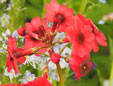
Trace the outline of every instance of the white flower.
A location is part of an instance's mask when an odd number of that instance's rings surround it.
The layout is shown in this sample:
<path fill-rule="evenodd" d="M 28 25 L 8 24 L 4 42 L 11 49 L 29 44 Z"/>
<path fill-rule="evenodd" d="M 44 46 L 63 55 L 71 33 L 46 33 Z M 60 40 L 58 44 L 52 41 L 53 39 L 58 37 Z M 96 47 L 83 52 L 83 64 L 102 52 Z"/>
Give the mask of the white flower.
<path fill-rule="evenodd" d="M 63 43 L 65 44 L 56 44 L 53 48 L 53 49 L 55 53 L 59 53 L 61 50 L 67 43 Z M 70 56 L 72 51 L 71 50 L 70 48 L 66 47 L 62 53 L 61 56 L 65 57 Z M 60 58 L 60 62 L 59 62 L 62 69 L 68 67 L 68 65 L 64 59 L 62 58 Z M 51 70 L 55 70 L 56 68 L 56 64 L 54 64 L 51 60 L 48 65 L 49 65 L 49 69 Z M 50 59 L 50 58 L 49 57 L 49 59 Z"/>
<path fill-rule="evenodd" d="M 62 56 L 66 57 L 71 55 L 72 50 L 70 48 L 66 47 L 62 53 L 61 56 Z"/>
<path fill-rule="evenodd" d="M 2 17 L 0 18 L 1 26 L 4 27 L 9 24 L 9 22 L 10 16 L 4 13 Z"/>
<path fill-rule="evenodd" d="M 60 62 L 59 63 L 62 69 L 66 68 L 67 66 L 68 68 L 68 65 L 64 59 L 62 58 L 60 58 Z M 51 60 L 48 65 L 49 69 L 51 70 L 55 70 L 57 68 L 55 62 L 54 64 Z"/>
<path fill-rule="evenodd" d="M 8 38 L 11 34 L 10 30 L 8 29 L 3 33 L 2 31 L 2 35 L 6 42 L 8 39 Z"/>
<path fill-rule="evenodd" d="M 59 33 L 58 31 L 54 39 L 54 42 L 58 41 L 60 39 L 65 38 L 65 33 L 63 32 Z"/>
<path fill-rule="evenodd" d="M 67 43 L 63 43 L 65 44 L 56 44 L 53 48 L 53 49 L 55 53 L 59 53 L 61 50 Z M 70 48 L 66 47 L 62 53 L 61 56 L 66 57 L 71 55 L 72 50 Z"/>
<path fill-rule="evenodd" d="M 21 81 L 23 83 L 27 83 L 28 81 L 32 81 L 36 78 L 34 74 L 31 74 L 31 72 L 27 70 L 24 77 L 23 78 L 23 79 L 18 80 Z"/>
<path fill-rule="evenodd" d="M 0 3 L 2 3 L 6 2 L 6 0 L 0 0 Z"/>
<path fill-rule="evenodd" d="M 5 43 L 2 45 L 3 49 L 7 49 L 7 45 Z"/>
<path fill-rule="evenodd" d="M 104 3 L 106 3 L 106 0 L 99 0 L 99 2 Z"/>
<path fill-rule="evenodd" d="M 3 53 L 4 52 L 3 48 L 0 48 L 0 53 Z"/>
<path fill-rule="evenodd" d="M 105 21 L 101 20 L 97 22 L 99 23 L 97 24 L 101 24 L 101 25 L 105 24 Z"/>
<path fill-rule="evenodd" d="M 54 23 L 52 23 L 48 21 L 47 22 L 47 26 L 51 28 L 53 24 Z"/>
<path fill-rule="evenodd" d="M 51 70 L 55 70 L 57 68 L 56 65 L 57 64 L 54 64 L 51 60 L 48 65 L 50 71 Z"/>
<path fill-rule="evenodd" d="M 9 71 L 8 73 L 7 68 L 5 68 L 5 72 L 4 75 L 9 77 L 11 82 L 12 82 L 13 77 L 17 77 L 19 75 L 17 74 L 16 76 L 13 68 L 10 73 Z"/>
<path fill-rule="evenodd" d="M 110 84 L 109 80 L 105 79 L 104 82 L 104 86 L 109 86 L 109 82 Z M 112 86 L 113 86 L 113 80 L 112 82 Z"/>
<path fill-rule="evenodd" d="M 9 4 L 8 5 L 7 10 L 6 8 L 7 11 L 11 10 L 11 7 L 14 7 L 14 3 L 13 0 L 11 0 Z"/>
<path fill-rule="evenodd" d="M 53 81 L 54 80 L 59 81 L 59 77 L 56 71 L 49 71 L 48 76 L 51 78 L 49 79 Z"/>
<path fill-rule="evenodd" d="M 34 55 L 28 56 L 26 56 L 26 60 L 24 64 L 28 64 L 32 65 L 35 70 L 36 68 L 36 64 L 37 64 L 41 67 L 39 69 L 43 70 L 45 66 L 47 61 L 45 56 L 44 58 L 41 54 L 41 56 L 37 56 L 33 54 Z"/>
<path fill-rule="evenodd" d="M 12 34 L 12 38 L 13 37 L 17 39 L 19 38 L 19 35 L 16 29 Z"/>

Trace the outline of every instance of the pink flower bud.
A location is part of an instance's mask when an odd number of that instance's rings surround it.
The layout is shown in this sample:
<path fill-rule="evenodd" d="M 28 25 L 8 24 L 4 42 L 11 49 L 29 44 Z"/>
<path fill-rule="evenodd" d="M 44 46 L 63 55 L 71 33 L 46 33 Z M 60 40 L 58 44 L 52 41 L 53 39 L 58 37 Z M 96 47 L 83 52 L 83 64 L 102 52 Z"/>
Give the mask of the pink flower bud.
<path fill-rule="evenodd" d="M 25 29 L 24 28 L 20 28 L 18 29 L 18 33 L 20 36 L 24 36 L 25 34 Z"/>
<path fill-rule="evenodd" d="M 60 55 L 57 53 L 53 53 L 51 57 L 51 61 L 56 64 L 57 63 L 59 63 L 60 59 Z"/>

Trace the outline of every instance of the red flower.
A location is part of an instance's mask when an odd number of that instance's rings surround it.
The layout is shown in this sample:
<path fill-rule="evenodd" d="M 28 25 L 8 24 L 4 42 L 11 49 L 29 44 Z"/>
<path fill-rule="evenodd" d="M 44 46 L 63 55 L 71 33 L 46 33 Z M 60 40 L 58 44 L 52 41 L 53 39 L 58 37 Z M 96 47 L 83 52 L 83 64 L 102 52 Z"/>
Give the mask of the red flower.
<path fill-rule="evenodd" d="M 78 81 L 79 79 L 87 74 L 88 74 L 88 73 L 92 68 L 92 62 L 90 62 L 89 58 L 90 60 L 90 55 L 88 54 L 83 57 L 80 57 L 74 54 L 74 51 L 72 55 L 72 56 L 69 61 L 69 62 L 71 69 L 75 72 L 75 76 Z"/>
<path fill-rule="evenodd" d="M 74 18 L 73 16 L 73 23 L 71 27 L 68 27 L 68 31 L 67 35 L 66 35 L 69 40 L 72 44 L 72 47 L 75 54 L 81 57 L 82 57 L 90 52 L 91 52 L 92 48 L 92 42 L 94 39 L 94 33 L 93 35 L 92 30 L 90 26 L 88 25 L 86 25 L 83 23 L 82 22 L 79 18 L 75 16 Z"/>
<path fill-rule="evenodd" d="M 95 35 L 95 38 L 92 43 L 94 53 L 95 51 L 96 53 L 99 49 L 98 44 L 102 45 L 103 46 L 107 46 L 106 38 L 105 37 L 103 33 L 99 31 L 97 27 L 93 24 L 92 20 L 88 19 L 86 19 L 83 15 L 79 14 L 78 13 L 78 17 L 82 20 L 81 21 L 86 24 L 91 26 L 92 30 Z"/>
<path fill-rule="evenodd" d="M 66 31 L 65 28 L 67 25 L 71 25 L 69 23 L 70 19 L 73 15 L 73 10 L 68 8 L 64 5 L 62 5 L 60 6 L 55 0 L 51 0 L 51 3 L 50 4 L 46 4 L 46 8 L 47 14 L 45 16 L 50 22 L 54 22 L 58 21 L 58 27 L 57 27 L 59 32 L 63 32 Z"/>
<path fill-rule="evenodd" d="M 25 59 L 26 60 L 24 56 L 22 57 L 21 57 L 18 55 L 17 57 L 16 53 L 22 51 L 22 50 L 20 47 L 18 50 L 17 45 L 16 39 L 11 36 L 10 36 L 7 43 L 8 44 L 7 48 L 9 56 L 8 54 L 7 58 L 7 62 L 6 65 L 8 68 L 8 72 L 10 72 L 12 68 L 13 67 L 15 71 L 15 74 L 20 71 L 18 69 L 17 62 L 21 63 L 20 64 L 24 63 Z"/>
<path fill-rule="evenodd" d="M 42 77 L 38 77 L 36 80 L 28 82 L 29 83 L 23 86 L 52 86 L 52 85 L 46 78 Z"/>
<path fill-rule="evenodd" d="M 60 55 L 57 53 L 53 53 L 51 57 L 51 61 L 56 64 L 57 63 L 60 61 Z"/>
<path fill-rule="evenodd" d="M 34 17 L 36 18 L 32 19 L 31 23 L 26 23 L 25 26 L 25 30 L 30 31 L 38 35 L 39 37 L 40 38 L 46 35 L 45 34 L 46 32 L 45 33 L 46 29 L 47 29 L 48 29 L 47 32 L 48 35 L 49 31 L 48 33 L 49 29 L 49 28 L 47 28 L 47 21 L 45 19 L 41 20 L 40 17 Z M 24 49 L 27 49 L 35 47 L 42 47 L 47 46 L 45 44 L 38 40 L 34 38 L 28 34 L 27 34 L 23 37 L 25 37 L 25 42 Z M 43 48 L 44 49 L 42 49 L 38 52 L 44 52 L 47 50 Z M 38 55 L 40 54 L 35 54 Z"/>

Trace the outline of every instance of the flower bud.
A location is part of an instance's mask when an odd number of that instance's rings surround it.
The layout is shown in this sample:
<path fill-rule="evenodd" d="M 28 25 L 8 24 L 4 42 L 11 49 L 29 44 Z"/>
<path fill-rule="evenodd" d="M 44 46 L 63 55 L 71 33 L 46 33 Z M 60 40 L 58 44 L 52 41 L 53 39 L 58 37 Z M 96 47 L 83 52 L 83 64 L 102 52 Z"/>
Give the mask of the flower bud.
<path fill-rule="evenodd" d="M 57 63 L 59 63 L 60 59 L 60 55 L 57 53 L 53 53 L 51 57 L 51 61 L 56 64 Z"/>
<path fill-rule="evenodd" d="M 25 36 L 25 29 L 23 28 L 19 28 L 17 31 L 20 36 Z"/>

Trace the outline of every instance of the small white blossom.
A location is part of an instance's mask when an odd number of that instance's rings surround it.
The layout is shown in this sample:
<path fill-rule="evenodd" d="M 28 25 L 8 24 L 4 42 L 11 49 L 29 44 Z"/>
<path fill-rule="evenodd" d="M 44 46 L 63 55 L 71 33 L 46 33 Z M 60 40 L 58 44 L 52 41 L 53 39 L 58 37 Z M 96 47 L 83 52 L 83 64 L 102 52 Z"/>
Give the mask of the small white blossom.
<path fill-rule="evenodd" d="M 0 18 L 1 26 L 4 27 L 9 24 L 9 22 L 10 16 L 4 13 L 2 17 Z"/>
<path fill-rule="evenodd" d="M 99 0 L 99 2 L 104 3 L 106 3 L 106 0 Z"/>
<path fill-rule="evenodd" d="M 18 80 L 21 81 L 23 83 L 27 83 L 28 81 L 32 81 L 36 78 L 34 74 L 31 74 L 31 72 L 27 70 L 24 77 L 23 78 L 23 79 Z"/>
<path fill-rule="evenodd" d="M 47 26 L 51 28 L 53 24 L 51 22 L 47 21 Z"/>
<path fill-rule="evenodd" d="M 60 58 L 60 62 L 59 63 L 62 69 L 66 68 L 67 66 L 68 68 L 68 65 L 64 59 L 62 58 Z M 48 65 L 49 69 L 51 70 L 55 70 L 57 68 L 55 62 L 54 64 L 51 60 Z"/>
<path fill-rule="evenodd" d="M 16 76 L 13 68 L 10 73 L 9 71 L 8 73 L 7 68 L 5 68 L 5 72 L 4 75 L 9 77 L 11 82 L 12 82 L 13 77 L 18 77 L 20 75 L 17 74 Z"/>
<path fill-rule="evenodd" d="M 48 76 L 51 78 L 49 79 L 53 81 L 54 80 L 59 81 L 59 77 L 57 72 L 56 74 L 56 71 L 49 71 Z"/>
<path fill-rule="evenodd" d="M 63 32 L 59 33 L 58 31 L 54 39 L 54 42 L 58 41 L 60 39 L 65 38 L 65 33 Z"/>
<path fill-rule="evenodd" d="M 6 42 L 8 39 L 8 38 L 11 34 L 10 30 L 8 29 L 3 33 L 2 31 L 2 35 Z"/>
<path fill-rule="evenodd" d="M 4 44 L 2 45 L 3 49 L 7 49 L 7 44 Z"/>
<path fill-rule="evenodd" d="M 62 53 L 61 56 L 62 56 L 66 57 L 71 55 L 72 50 L 70 48 L 66 47 Z"/>
<path fill-rule="evenodd" d="M 4 52 L 3 48 L 0 48 L 0 53 L 3 53 Z"/>
<path fill-rule="evenodd" d="M 104 80 L 104 86 L 109 86 L 109 80 Z M 112 82 L 112 86 L 113 86 L 113 80 Z"/>
<path fill-rule="evenodd" d="M 37 56 L 33 54 L 34 55 L 28 56 L 26 56 L 26 60 L 24 64 L 28 64 L 32 65 L 35 70 L 36 68 L 36 64 L 39 65 L 41 70 L 43 70 L 45 66 L 47 61 L 46 58 L 46 57 L 41 56 Z"/>
<path fill-rule="evenodd" d="M 14 8 L 14 4 L 13 0 L 11 0 L 9 4 L 8 5 L 7 9 L 5 10 L 10 11 L 13 6 Z"/>
<path fill-rule="evenodd" d="M 101 20 L 97 22 L 99 23 L 97 24 L 101 24 L 101 25 L 105 24 L 105 21 Z"/>
<path fill-rule="evenodd" d="M 59 53 L 61 50 L 67 43 L 63 43 L 65 44 L 56 44 L 53 48 L 53 49 L 55 53 Z M 71 55 L 72 50 L 70 48 L 66 47 L 62 53 L 61 56 L 66 57 Z"/>
<path fill-rule="evenodd" d="M 17 39 L 19 38 L 19 35 L 16 29 L 12 34 L 12 38 L 13 37 Z"/>

